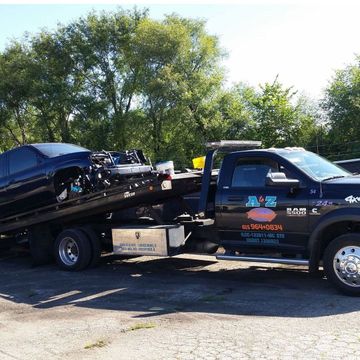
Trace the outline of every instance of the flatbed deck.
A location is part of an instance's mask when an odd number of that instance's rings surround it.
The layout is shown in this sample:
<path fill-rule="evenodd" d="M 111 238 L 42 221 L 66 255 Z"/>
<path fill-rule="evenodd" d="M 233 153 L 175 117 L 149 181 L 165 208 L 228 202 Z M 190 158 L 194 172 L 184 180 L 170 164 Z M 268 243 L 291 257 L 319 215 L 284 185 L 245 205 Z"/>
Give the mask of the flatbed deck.
<path fill-rule="evenodd" d="M 127 183 L 102 191 L 86 195 L 73 199 L 36 209 L 37 210 L 22 213 L 0 219 L 0 234 L 4 234 L 21 231 L 35 225 L 39 225 L 45 223 L 64 223 L 81 220 L 91 216 L 104 214 L 145 204 L 148 205 L 159 203 L 165 200 L 192 193 L 200 190 L 201 184 L 201 175 L 197 174 L 177 174 L 173 180 L 160 181 L 155 177 L 150 177 L 139 180 L 128 181 Z"/>

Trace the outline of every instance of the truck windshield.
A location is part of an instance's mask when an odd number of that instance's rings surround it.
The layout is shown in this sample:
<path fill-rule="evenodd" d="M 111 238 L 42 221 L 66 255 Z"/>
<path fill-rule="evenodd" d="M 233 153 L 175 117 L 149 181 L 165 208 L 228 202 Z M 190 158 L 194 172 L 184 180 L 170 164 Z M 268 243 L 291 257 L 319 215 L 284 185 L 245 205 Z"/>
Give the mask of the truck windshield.
<path fill-rule="evenodd" d="M 280 155 L 288 160 L 312 178 L 316 180 L 321 181 L 334 178 L 352 176 L 352 174 L 320 156 L 311 152 L 305 151 L 283 151 Z"/>
<path fill-rule="evenodd" d="M 42 144 L 34 144 L 33 146 L 46 156 L 51 158 L 71 153 L 82 152 L 86 151 L 86 152 L 90 151 L 88 149 L 75 145 L 71 144 L 59 143 L 46 143 Z"/>

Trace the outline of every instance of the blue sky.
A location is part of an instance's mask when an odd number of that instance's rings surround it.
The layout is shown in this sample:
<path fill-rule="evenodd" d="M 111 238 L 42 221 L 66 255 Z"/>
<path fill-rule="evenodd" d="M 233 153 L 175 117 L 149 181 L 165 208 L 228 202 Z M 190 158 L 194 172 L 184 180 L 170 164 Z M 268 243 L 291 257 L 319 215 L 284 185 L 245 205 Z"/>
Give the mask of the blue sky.
<path fill-rule="evenodd" d="M 278 73 L 281 82 L 315 98 L 321 97 L 323 89 L 331 78 L 335 69 L 344 67 L 348 63 L 354 62 L 355 54 L 360 54 L 360 22 L 357 17 L 360 12 L 360 2 L 339 2 L 309 2 L 292 4 L 288 2 L 266 3 L 258 2 L 254 3 L 198 5 L 185 4 L 181 5 L 137 5 L 138 8 L 146 7 L 150 9 L 150 16 L 160 19 L 166 14 L 175 12 L 183 16 L 206 19 L 209 33 L 217 35 L 223 48 L 227 51 L 228 55 L 223 64 L 227 72 L 227 80 L 229 85 L 236 82 L 243 81 L 255 86 L 261 83 L 273 81 Z M 43 28 L 54 29 L 57 23 L 67 23 L 76 18 L 85 15 L 92 10 L 114 10 L 118 5 L 0 5 L 0 50 L 4 49 L 11 38 L 21 38 L 24 32 L 36 33 Z M 123 8 L 133 8 L 134 4 L 126 4 Z"/>

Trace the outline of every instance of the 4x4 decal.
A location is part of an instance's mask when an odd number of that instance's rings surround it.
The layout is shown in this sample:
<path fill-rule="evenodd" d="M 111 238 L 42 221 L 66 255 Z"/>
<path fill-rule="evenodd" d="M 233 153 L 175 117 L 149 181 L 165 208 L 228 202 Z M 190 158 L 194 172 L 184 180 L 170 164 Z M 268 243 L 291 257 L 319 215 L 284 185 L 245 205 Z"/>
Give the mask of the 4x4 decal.
<path fill-rule="evenodd" d="M 256 197 L 258 196 L 248 196 L 248 200 L 246 204 L 244 205 L 247 207 L 259 207 L 263 206 L 266 207 L 276 207 L 277 205 L 277 196 L 265 196 L 265 198 L 262 196 Z"/>

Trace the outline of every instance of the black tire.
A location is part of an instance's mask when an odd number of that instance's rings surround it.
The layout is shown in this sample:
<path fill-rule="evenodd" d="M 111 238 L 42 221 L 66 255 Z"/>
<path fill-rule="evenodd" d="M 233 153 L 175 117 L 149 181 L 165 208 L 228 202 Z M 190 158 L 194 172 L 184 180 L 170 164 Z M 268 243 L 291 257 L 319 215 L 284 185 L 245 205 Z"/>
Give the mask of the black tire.
<path fill-rule="evenodd" d="M 340 291 L 346 295 L 355 296 L 360 296 L 360 234 L 354 233 L 348 233 L 340 236 L 331 241 L 325 250 L 323 261 L 324 270 L 328 280 Z"/>
<path fill-rule="evenodd" d="M 89 265 L 91 258 L 91 246 L 90 241 L 85 233 L 77 229 L 68 229 L 61 232 L 56 239 L 55 244 L 55 253 L 56 261 L 60 268 L 69 271 L 78 271 L 84 269 Z"/>
<path fill-rule="evenodd" d="M 78 229 L 84 233 L 85 233 L 89 240 L 91 245 L 91 259 L 88 266 L 90 268 L 97 267 L 100 261 L 102 248 L 101 250 L 101 243 L 99 237 L 90 225 L 88 226 L 84 226 Z"/>

